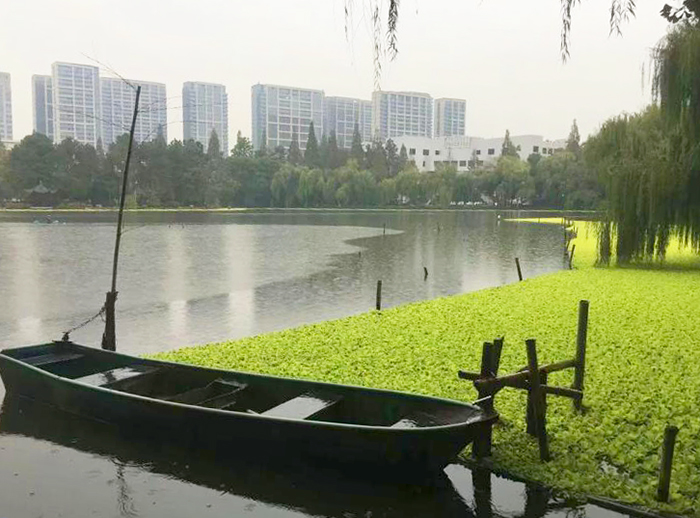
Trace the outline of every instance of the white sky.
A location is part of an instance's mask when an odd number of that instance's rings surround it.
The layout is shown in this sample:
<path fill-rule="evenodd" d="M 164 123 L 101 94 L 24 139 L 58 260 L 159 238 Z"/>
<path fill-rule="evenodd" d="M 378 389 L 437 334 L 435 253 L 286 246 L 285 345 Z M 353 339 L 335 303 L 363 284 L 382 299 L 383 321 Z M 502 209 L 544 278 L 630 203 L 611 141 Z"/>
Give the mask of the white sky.
<path fill-rule="evenodd" d="M 49 74 L 52 61 L 66 61 L 93 64 L 87 56 L 99 60 L 126 78 L 165 82 L 170 100 L 168 139 L 182 137 L 181 86 L 187 80 L 225 83 L 229 96 L 230 141 L 232 146 L 237 129 L 250 136 L 250 86 L 258 82 L 324 89 L 326 94 L 370 98 L 374 85 L 368 0 L 355 0 L 349 42 L 344 31 L 344 0 L 6 0 L 0 8 L 0 70 L 12 74 L 14 136 L 16 141 L 32 131 L 31 74 Z M 548 138 L 565 138 L 575 117 L 584 136 L 596 130 L 606 118 L 624 111 L 636 111 L 650 101 L 649 86 L 643 88 L 642 68 L 649 65 L 649 50 L 664 35 L 667 25 L 658 13 L 665 0 L 638 1 L 637 17 L 624 27 L 623 37 L 609 36 L 608 15 L 610 0 L 586 0 L 574 10 L 572 57 L 566 65 L 560 60 L 559 41 L 561 26 L 559 0 L 402 0 L 399 23 L 399 55 L 394 62 L 385 63 L 381 83 L 382 89 L 424 91 L 436 97 L 454 97 L 467 99 L 467 134 L 486 137 L 501 136 L 507 127 L 514 134 L 541 134 Z"/>

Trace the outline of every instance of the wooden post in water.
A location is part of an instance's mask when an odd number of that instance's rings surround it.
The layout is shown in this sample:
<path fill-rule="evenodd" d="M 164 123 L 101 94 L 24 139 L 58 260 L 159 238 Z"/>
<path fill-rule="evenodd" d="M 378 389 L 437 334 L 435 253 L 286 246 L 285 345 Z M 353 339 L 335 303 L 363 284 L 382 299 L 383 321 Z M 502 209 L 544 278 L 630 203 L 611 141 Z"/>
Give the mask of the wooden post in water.
<path fill-rule="evenodd" d="M 386 223 L 384 223 L 383 226 L 383 235 L 387 234 L 386 233 Z"/>
<path fill-rule="evenodd" d="M 515 260 L 517 270 L 519 281 L 521 281 L 523 280 L 521 268 L 519 260 L 520 259 L 516 257 Z"/>
<path fill-rule="evenodd" d="M 379 311 L 381 310 L 381 299 L 382 293 L 381 295 L 382 287 L 382 280 L 378 280 L 377 282 L 376 295 L 376 310 Z"/>
<path fill-rule="evenodd" d="M 473 443 L 472 452 L 473 457 L 478 458 L 482 458 L 491 456 L 492 440 L 492 427 L 489 423 L 476 438 Z M 480 378 L 489 378 L 495 376 L 494 369 L 494 346 L 489 342 L 484 342 L 482 350 L 482 356 L 481 363 Z M 493 411 L 494 405 L 493 398 L 483 399 L 492 394 L 489 389 L 478 389 L 478 399 L 481 401 L 477 404 L 485 411 Z"/>
<path fill-rule="evenodd" d="M 134 109 L 133 114 L 129 137 L 129 141 L 122 182 L 122 188 L 118 215 L 116 236 L 114 252 L 111 290 L 106 295 L 105 306 L 105 329 L 103 334 L 101 347 L 106 350 L 115 351 L 116 347 L 115 309 L 117 294 L 116 290 L 118 265 L 119 250 L 122 231 L 123 215 L 128 179 L 129 168 L 133 145 L 136 121 L 137 121 L 139 101 L 141 92 L 141 86 L 138 86 L 136 90 Z"/>
<path fill-rule="evenodd" d="M 580 300 L 579 305 L 575 365 L 574 380 L 572 386 L 573 389 L 583 392 L 584 387 L 585 365 L 587 335 L 589 304 L 589 300 Z M 574 399 L 574 408 L 580 411 L 584 408 L 582 398 Z"/>
<path fill-rule="evenodd" d="M 665 430 L 663 446 L 662 445 L 660 468 L 659 479 L 659 483 L 657 491 L 657 500 L 663 502 L 668 502 L 669 498 L 670 485 L 672 466 L 676 437 L 678 432 L 678 428 L 674 426 L 667 426 Z"/>
<path fill-rule="evenodd" d="M 424 280 L 426 280 L 429 274 L 428 271 L 427 267 L 424 266 L 423 268 L 424 272 Z"/>
<path fill-rule="evenodd" d="M 568 264 L 569 269 L 572 269 L 572 263 L 576 246 L 576 244 L 573 244 L 572 247 L 569 257 Z"/>
<path fill-rule="evenodd" d="M 539 443 L 540 457 L 541 461 L 549 461 L 550 457 L 547 434 L 545 424 L 545 410 L 543 404 L 544 394 L 541 387 L 540 380 L 541 381 L 538 363 L 535 338 L 526 340 L 528 360 L 528 365 L 530 388 L 533 410 L 534 422 Z"/>

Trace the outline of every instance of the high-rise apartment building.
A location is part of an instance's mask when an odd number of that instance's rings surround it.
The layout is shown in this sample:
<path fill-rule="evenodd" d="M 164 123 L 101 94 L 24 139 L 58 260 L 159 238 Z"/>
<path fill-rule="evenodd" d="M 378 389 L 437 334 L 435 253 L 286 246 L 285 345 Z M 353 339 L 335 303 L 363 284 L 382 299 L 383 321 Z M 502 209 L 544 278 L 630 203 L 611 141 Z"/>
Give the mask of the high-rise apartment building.
<path fill-rule="evenodd" d="M 43 75 L 32 75 L 32 82 L 33 118 L 33 128 L 34 132 L 42 134 L 53 140 L 54 138 L 54 113 L 53 104 L 52 81 L 51 76 Z"/>
<path fill-rule="evenodd" d="M 374 91 L 372 97 L 372 137 L 385 140 L 402 136 L 417 136 L 432 137 L 433 129 L 433 100 L 431 96 L 423 93 L 405 92 Z"/>
<path fill-rule="evenodd" d="M 102 125 L 102 143 L 106 147 L 113 143 L 121 135 L 129 132 L 132 120 L 136 92 L 135 88 L 141 86 L 141 92 L 138 116 L 136 122 L 134 137 L 135 142 L 142 142 L 152 140 L 161 135 L 167 141 L 167 105 L 166 88 L 164 84 L 151 82 L 128 80 L 128 83 L 121 79 L 115 78 L 101 78 L 100 83 L 101 93 Z"/>
<path fill-rule="evenodd" d="M 11 141 L 13 137 L 12 105 L 11 84 L 11 78 L 10 73 L 0 72 L 0 141 Z"/>
<path fill-rule="evenodd" d="M 466 101 L 461 99 L 441 98 L 435 100 L 435 137 L 460 136 L 465 135 Z"/>
<path fill-rule="evenodd" d="M 219 140 L 222 153 L 226 156 L 229 150 L 228 143 L 228 100 L 225 85 L 197 82 L 184 82 L 183 87 L 183 134 L 184 140 L 194 140 L 201 143 L 206 152 L 212 131 L 215 131 Z"/>
<path fill-rule="evenodd" d="M 100 94 L 99 71 L 95 66 L 58 62 L 52 64 L 52 87 L 54 114 L 54 142 L 58 143 L 67 138 L 72 138 L 81 143 L 86 143 L 96 146 L 97 142 L 101 135 L 100 114 Z"/>
<path fill-rule="evenodd" d="M 324 110 L 324 132 L 328 137 L 332 131 L 335 131 L 339 149 L 351 149 L 354 130 L 357 124 L 363 142 L 371 141 L 372 133 L 372 101 L 342 97 L 325 97 Z"/>
<path fill-rule="evenodd" d="M 308 137 L 309 123 L 314 122 L 314 132 L 319 141 L 324 132 L 324 91 L 263 84 L 257 84 L 252 86 L 252 139 L 254 148 L 259 150 L 265 138 L 267 149 L 273 149 L 278 146 L 289 147 L 293 133 L 297 134 L 300 149 L 305 150 Z"/>

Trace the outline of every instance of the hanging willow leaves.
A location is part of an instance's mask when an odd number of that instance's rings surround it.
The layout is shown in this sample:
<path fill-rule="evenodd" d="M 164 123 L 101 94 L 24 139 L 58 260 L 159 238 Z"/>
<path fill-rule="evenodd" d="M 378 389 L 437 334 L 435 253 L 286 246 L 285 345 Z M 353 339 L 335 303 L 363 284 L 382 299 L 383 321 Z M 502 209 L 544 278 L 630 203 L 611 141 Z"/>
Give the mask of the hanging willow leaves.
<path fill-rule="evenodd" d="M 684 22 L 672 29 L 654 50 L 653 92 L 656 103 L 640 114 L 619 116 L 606 122 L 598 133 L 586 143 L 586 159 L 597 170 L 601 181 L 607 187 L 608 211 L 601 230 L 599 262 L 609 263 L 612 238 L 618 263 L 622 264 L 637 260 L 664 259 L 670 236 L 676 235 L 696 252 L 700 252 L 700 28 Z"/>

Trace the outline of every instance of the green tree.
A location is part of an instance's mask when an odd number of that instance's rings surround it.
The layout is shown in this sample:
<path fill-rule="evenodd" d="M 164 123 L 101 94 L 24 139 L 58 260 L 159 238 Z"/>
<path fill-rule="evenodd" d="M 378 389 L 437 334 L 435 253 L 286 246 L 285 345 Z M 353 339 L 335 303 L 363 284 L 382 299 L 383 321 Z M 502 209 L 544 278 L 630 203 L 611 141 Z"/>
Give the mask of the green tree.
<path fill-rule="evenodd" d="M 389 168 L 386 151 L 380 139 L 375 139 L 371 145 L 367 145 L 366 156 L 366 166 L 374 175 L 377 180 L 381 180 L 389 175 Z M 394 152 L 395 150 L 395 144 L 394 146 Z"/>
<path fill-rule="evenodd" d="M 399 158 L 398 149 L 396 145 L 392 139 L 388 139 L 386 143 L 385 149 L 385 153 L 387 165 L 388 175 L 391 177 L 395 177 L 398 173 L 400 169 L 400 165 Z"/>
<path fill-rule="evenodd" d="M 58 188 L 56 175 L 58 167 L 56 153 L 52 141 L 42 134 L 34 133 L 25 138 L 11 150 L 9 166 L 8 183 L 13 194 L 20 197 L 24 195 L 24 190 L 32 188 L 41 182 L 48 188 Z"/>
<path fill-rule="evenodd" d="M 207 155 L 210 159 L 222 157 L 222 152 L 219 138 L 217 134 L 215 129 L 212 129 L 209 139 L 208 144 L 207 151 Z"/>
<path fill-rule="evenodd" d="M 403 143 L 400 149 L 398 158 L 397 163 L 397 174 L 405 169 L 408 163 L 408 156 L 407 149 Z"/>
<path fill-rule="evenodd" d="M 253 147 L 250 141 L 247 137 L 242 136 L 240 129 L 237 133 L 236 143 L 232 151 L 232 156 L 239 158 L 248 158 L 253 156 Z M 263 140 L 263 146 L 260 151 L 264 153 L 259 156 L 264 156 L 265 145 Z"/>
<path fill-rule="evenodd" d="M 303 161 L 303 157 L 301 151 L 299 147 L 298 136 L 296 130 L 294 130 L 292 136 L 291 142 L 288 151 L 287 155 L 287 159 L 290 163 L 294 165 L 300 165 Z"/>
<path fill-rule="evenodd" d="M 365 159 L 365 152 L 362 145 L 362 138 L 359 129 L 359 125 L 355 124 L 352 141 L 350 154 L 350 158 L 355 160 L 358 164 L 362 164 Z"/>
<path fill-rule="evenodd" d="M 566 146 L 566 150 L 577 155 L 581 154 L 580 153 L 581 148 L 580 143 L 580 135 L 576 119 L 574 119 L 567 141 Z"/>
<path fill-rule="evenodd" d="M 513 143 L 511 139 L 509 130 L 506 130 L 504 140 L 502 145 L 501 156 L 508 157 L 519 157 L 518 150 L 519 152 L 519 147 L 516 147 Z"/>
<path fill-rule="evenodd" d="M 330 135 L 328 142 L 328 149 L 329 169 L 335 169 L 342 166 L 345 161 L 342 153 L 338 146 L 338 143 L 336 135 L 335 130 L 331 130 Z"/>
<path fill-rule="evenodd" d="M 310 121 L 306 147 L 304 157 L 305 162 L 308 167 L 321 167 L 320 158 L 319 147 L 314 128 L 314 123 Z"/>
<path fill-rule="evenodd" d="M 261 140 L 259 149 L 255 152 L 255 156 L 259 158 L 265 157 L 268 155 L 267 142 L 267 134 L 265 129 L 263 129 L 261 137 Z"/>

